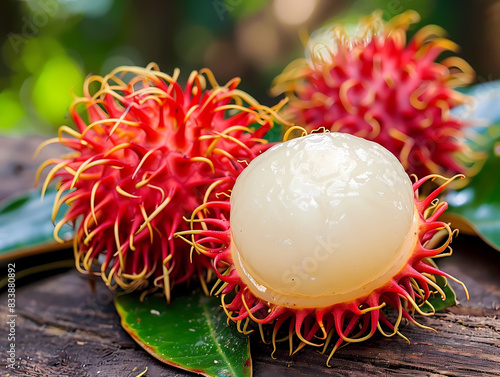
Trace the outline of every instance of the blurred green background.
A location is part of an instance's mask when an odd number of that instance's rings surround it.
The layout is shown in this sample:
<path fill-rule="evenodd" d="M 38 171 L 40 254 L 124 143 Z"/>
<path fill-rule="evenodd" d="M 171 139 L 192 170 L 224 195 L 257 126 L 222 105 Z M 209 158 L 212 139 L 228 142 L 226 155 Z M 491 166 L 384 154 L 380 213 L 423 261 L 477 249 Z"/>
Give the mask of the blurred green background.
<path fill-rule="evenodd" d="M 326 23 L 341 19 L 352 19 L 380 8 L 386 20 L 407 9 L 416 9 L 423 19 L 412 31 L 426 24 L 437 24 L 448 30 L 448 37 L 462 47 L 460 54 L 476 69 L 479 83 L 499 79 L 500 68 L 500 1 L 492 0 L 471 1 L 465 0 L 192 0 L 1 0 L 0 5 L 1 54 L 0 67 L 0 135 L 17 135 L 30 133 L 51 134 L 62 124 L 71 124 L 66 112 L 73 95 L 80 95 L 84 77 L 90 73 L 103 75 L 119 65 L 147 65 L 150 61 L 158 63 L 162 71 L 171 74 L 175 67 L 181 67 L 181 82 L 185 81 L 191 71 L 206 67 L 212 69 L 221 84 L 236 76 L 242 77 L 241 87 L 262 102 L 269 105 L 277 103 L 277 99 L 270 97 L 268 91 L 272 80 L 292 60 L 304 55 L 298 32 L 304 30 L 310 33 Z"/>

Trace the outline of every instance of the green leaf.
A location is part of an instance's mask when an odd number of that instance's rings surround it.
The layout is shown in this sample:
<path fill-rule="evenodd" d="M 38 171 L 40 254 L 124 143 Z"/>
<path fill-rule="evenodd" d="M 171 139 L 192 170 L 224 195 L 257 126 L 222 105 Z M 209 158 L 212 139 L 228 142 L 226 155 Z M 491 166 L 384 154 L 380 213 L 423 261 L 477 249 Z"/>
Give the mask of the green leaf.
<path fill-rule="evenodd" d="M 472 109 L 465 106 L 458 108 L 456 115 L 464 118 L 472 123 L 471 131 L 473 131 L 468 142 L 473 150 L 486 152 L 489 156 L 482 169 L 476 176 L 472 177 L 469 184 L 463 189 L 449 192 L 445 198 L 449 205 L 449 209 L 442 215 L 442 221 L 451 222 L 452 226 L 467 234 L 477 235 L 494 248 L 500 251 L 500 178 L 498 174 L 500 167 L 500 161 L 498 149 L 500 138 L 500 81 L 492 81 L 466 88 L 461 90 L 475 99 L 475 105 Z"/>
<path fill-rule="evenodd" d="M 450 191 L 445 198 L 449 206 L 442 219 L 451 222 L 453 226 L 458 228 L 467 233 L 474 233 L 478 235 L 486 242 L 498 250 L 500 250 L 500 160 L 498 153 L 498 147 L 500 144 L 500 125 L 495 125 L 488 128 L 483 135 L 484 144 L 482 148 L 488 152 L 489 156 L 480 172 L 471 178 L 470 182 L 465 188 L 455 191 Z"/>
<path fill-rule="evenodd" d="M 68 243 L 60 244 L 55 241 L 53 237 L 54 226 L 51 219 L 53 205 L 56 194 L 56 190 L 48 190 L 43 200 L 41 200 L 41 190 L 32 190 L 7 199 L 0 203 L 0 261 L 52 250 L 68 246 Z M 73 231 L 71 227 L 64 225 L 59 234 L 63 239 L 70 241 L 73 236 Z M 65 211 L 64 205 L 55 220 L 58 221 Z"/>
<path fill-rule="evenodd" d="M 220 308 L 220 299 L 209 297 L 200 292 L 194 292 L 188 295 L 180 296 L 173 299 L 171 304 L 167 305 L 164 297 L 147 296 L 142 303 L 137 294 L 115 296 L 115 306 L 121 318 L 122 326 L 142 348 L 161 361 L 170 365 L 207 376 L 252 376 L 252 365 L 248 338 L 238 332 L 234 326 L 228 326 L 226 313 Z"/>
<path fill-rule="evenodd" d="M 443 291 L 446 296 L 444 301 L 438 292 L 431 294 L 430 298 L 420 307 L 424 312 L 439 311 L 444 309 L 448 307 L 457 306 L 456 295 L 452 287 L 448 283 L 447 279 L 439 275 L 435 275 L 436 283 Z M 431 259 L 426 259 L 425 262 L 434 267 L 438 268 L 435 262 Z"/>
<path fill-rule="evenodd" d="M 446 295 L 446 299 L 443 301 L 439 293 L 433 293 L 426 303 L 423 304 L 421 308 L 424 312 L 432 311 L 431 304 L 435 311 L 440 311 L 448 307 L 457 306 L 456 296 L 455 292 L 449 284 L 447 284 L 447 280 L 441 276 L 436 276 L 436 281 L 437 285 L 441 288 Z"/>

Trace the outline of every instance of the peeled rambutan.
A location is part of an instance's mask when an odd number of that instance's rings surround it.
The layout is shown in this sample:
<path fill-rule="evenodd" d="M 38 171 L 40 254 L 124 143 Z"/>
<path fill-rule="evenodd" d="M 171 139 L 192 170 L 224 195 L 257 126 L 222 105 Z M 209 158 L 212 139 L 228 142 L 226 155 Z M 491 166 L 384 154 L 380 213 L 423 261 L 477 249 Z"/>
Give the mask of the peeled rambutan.
<path fill-rule="evenodd" d="M 191 73 L 184 90 L 177 81 L 179 70 L 175 70 L 173 76 L 160 72 L 155 64 L 145 67 L 119 67 L 106 76 L 89 76 L 84 83 L 84 97 L 75 99 L 69 111 L 77 130 L 62 125 L 59 130 L 59 137 L 45 142 L 41 147 L 56 142 L 70 148 L 73 152 L 59 159 L 52 159 L 41 165 L 39 172 L 53 164 L 43 186 L 43 192 L 52 180 L 58 183 L 58 195 L 54 204 L 53 218 L 65 202 L 70 208 L 55 228 L 55 238 L 59 240 L 58 231 L 66 222 L 75 225 L 74 250 L 77 267 L 83 272 L 92 272 L 101 276 L 109 287 L 119 286 L 126 291 L 149 288 L 162 287 L 169 301 L 172 286 L 189 280 L 196 274 L 204 285 L 204 270 L 211 267 L 207 257 L 195 254 L 190 256 L 188 245 L 174 238 L 174 233 L 188 228 L 182 216 L 189 216 L 203 201 L 209 185 L 225 185 L 227 178 L 238 174 L 247 163 L 269 147 L 263 137 L 273 124 L 273 118 L 281 104 L 275 110 L 262 105 L 237 87 L 240 81 L 237 77 L 221 87 L 208 69 Z M 211 88 L 206 87 L 209 80 Z"/>
<path fill-rule="evenodd" d="M 427 329 L 414 319 L 415 311 L 425 316 L 434 314 L 429 299 L 434 294 L 447 295 L 437 283 L 438 276 L 462 283 L 436 267 L 431 260 L 451 254 L 450 242 L 456 232 L 438 219 L 448 206 L 436 198 L 440 192 L 459 175 L 449 180 L 433 174 L 413 183 L 395 156 L 379 144 L 347 134 L 326 132 L 312 134 L 278 144 L 254 159 L 236 179 L 229 199 L 208 201 L 199 207 L 191 216 L 191 230 L 178 234 L 199 253 L 211 257 L 219 280 L 214 287 L 215 295 L 221 295 L 222 304 L 229 318 L 237 323 L 240 331 L 247 332 L 252 322 L 264 338 L 263 325 L 271 324 L 273 347 L 280 339 L 289 341 L 290 353 L 296 352 L 307 344 L 323 348 L 323 353 L 333 343 L 328 361 L 342 343 L 360 342 L 371 337 L 377 330 L 385 336 L 398 335 L 406 339 L 399 331 L 403 319 Z M 419 199 L 419 189 L 425 182 L 436 179 L 445 181 L 425 198 Z M 300 341 L 294 351 L 294 336 Z M 428 312 L 421 309 L 424 303 L 428 304 Z"/>
<path fill-rule="evenodd" d="M 443 38 L 444 31 L 438 26 L 428 25 L 418 31 L 410 41 L 406 43 L 406 33 L 409 25 L 419 20 L 419 15 L 413 11 L 407 11 L 385 23 L 381 18 L 381 11 L 361 20 L 356 33 L 349 33 L 344 25 L 336 25 L 331 28 L 319 31 L 311 36 L 306 48 L 307 59 L 300 59 L 291 63 L 275 81 L 274 91 L 276 95 L 283 92 L 291 99 L 286 111 L 290 120 L 310 131 L 322 127 L 328 130 L 348 133 L 377 142 L 397 156 L 408 173 L 423 176 L 433 173 L 444 174 L 464 173 L 480 156 L 475 156 L 465 143 L 464 129 L 468 126 L 465 121 L 451 115 L 450 110 L 469 101 L 467 97 L 453 89 L 471 82 L 474 75 L 472 68 L 463 60 L 455 56 L 449 57 L 438 63 L 436 59 L 444 50 L 457 51 L 457 45 Z"/>

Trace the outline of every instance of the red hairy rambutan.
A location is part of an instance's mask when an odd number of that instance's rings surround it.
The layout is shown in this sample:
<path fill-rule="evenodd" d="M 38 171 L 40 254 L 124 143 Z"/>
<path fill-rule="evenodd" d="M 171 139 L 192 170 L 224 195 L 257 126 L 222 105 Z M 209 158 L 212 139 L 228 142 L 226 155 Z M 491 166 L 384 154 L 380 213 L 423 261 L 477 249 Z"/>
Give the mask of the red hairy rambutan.
<path fill-rule="evenodd" d="M 218 280 L 212 291 L 220 296 L 225 311 L 241 332 L 247 333 L 251 327 L 258 327 L 264 341 L 263 325 L 271 324 L 274 350 L 278 341 L 288 340 L 291 355 L 307 345 L 322 347 L 324 353 L 330 343 L 334 345 L 327 363 L 343 342 L 352 343 L 368 339 L 378 331 L 385 336 L 399 335 L 407 340 L 399 331 L 403 318 L 423 328 L 429 328 L 414 320 L 415 311 L 424 316 L 433 315 L 434 309 L 428 298 L 437 293 L 444 301 L 447 296 L 437 281 L 449 279 L 465 285 L 436 267 L 432 260 L 451 254 L 450 243 L 455 232 L 439 218 L 448 205 L 436 198 L 447 185 L 459 176 L 449 179 L 434 174 L 412 182 L 395 156 L 378 144 L 348 134 L 327 132 L 312 134 L 278 144 L 251 161 L 230 187 L 230 195 L 207 201 L 195 210 L 191 217 L 191 229 L 177 234 L 191 245 L 198 253 L 212 258 Z M 425 198 L 419 198 L 419 189 L 425 182 L 436 179 L 445 181 Z M 395 316 L 387 312 L 391 308 L 395 309 Z"/>
<path fill-rule="evenodd" d="M 275 110 L 262 105 L 237 87 L 240 81 L 237 77 L 221 87 L 208 69 L 192 72 L 184 89 L 177 81 L 179 70 L 175 69 L 173 77 L 161 72 L 152 64 L 146 68 L 132 67 L 119 67 L 106 76 L 89 76 L 84 83 L 84 97 L 75 99 L 69 110 L 77 130 L 64 126 L 60 127 L 58 137 L 47 141 L 41 147 L 56 142 L 70 148 L 73 152 L 61 158 L 49 160 L 40 166 L 39 173 L 48 166 L 54 165 L 48 174 L 43 187 L 44 192 L 51 181 L 58 182 L 58 194 L 54 204 L 53 219 L 64 202 L 70 207 L 55 227 L 55 238 L 59 240 L 58 231 L 66 222 L 75 225 L 74 250 L 77 268 L 83 272 L 92 272 L 100 276 L 112 288 L 118 286 L 127 291 L 138 289 L 162 287 L 169 301 L 172 286 L 187 281 L 194 275 L 199 276 L 203 286 L 205 268 L 211 275 L 211 266 L 204 255 L 190 255 L 188 245 L 173 238 L 175 232 L 189 229 L 182 217 L 187 216 L 204 201 L 204 194 L 210 185 L 224 187 L 228 177 L 237 175 L 244 166 L 269 146 L 263 138 L 272 126 L 274 117 L 281 103 Z M 101 265 L 97 271 L 92 265 Z"/>
<path fill-rule="evenodd" d="M 457 45 L 443 38 L 444 31 L 438 26 L 428 25 L 418 31 L 410 41 L 406 43 L 406 33 L 409 25 L 419 20 L 419 15 L 413 11 L 407 11 L 385 23 L 381 18 L 381 12 L 376 12 L 360 21 L 356 34 L 350 34 L 343 25 L 337 25 L 312 35 L 307 44 L 306 51 L 307 59 L 300 59 L 291 63 L 275 81 L 273 91 L 277 94 L 285 92 L 291 101 L 286 111 L 290 120 L 310 131 L 322 127 L 328 130 L 348 133 L 377 142 L 397 156 L 408 173 L 423 176 L 433 173 L 446 174 L 463 173 L 477 159 L 465 143 L 464 129 L 467 125 L 465 121 L 451 115 L 450 110 L 467 102 L 467 97 L 452 88 L 471 83 L 474 75 L 472 68 L 463 60 L 455 56 L 446 58 L 439 63 L 434 60 L 444 51 L 457 51 Z"/>

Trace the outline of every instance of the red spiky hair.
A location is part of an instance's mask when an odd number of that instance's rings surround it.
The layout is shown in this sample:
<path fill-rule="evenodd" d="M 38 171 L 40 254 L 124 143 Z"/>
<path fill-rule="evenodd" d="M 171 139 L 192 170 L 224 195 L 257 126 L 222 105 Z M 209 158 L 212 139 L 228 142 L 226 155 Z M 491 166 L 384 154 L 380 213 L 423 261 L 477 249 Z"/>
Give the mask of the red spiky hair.
<path fill-rule="evenodd" d="M 240 81 L 237 77 L 221 87 L 207 68 L 191 74 L 184 89 L 177 83 L 178 69 L 170 76 L 159 71 L 157 65 L 151 64 L 147 68 L 131 67 L 119 67 L 105 77 L 89 76 L 85 81 L 83 97 L 75 100 L 69 110 L 78 131 L 63 125 L 59 130 L 59 137 L 45 142 L 42 147 L 55 141 L 75 151 L 69 155 L 47 161 L 39 168 L 40 173 L 47 166 L 54 165 L 48 175 L 43 187 L 44 192 L 51 181 L 57 181 L 59 191 L 54 206 L 53 218 L 64 202 L 70 208 L 55 228 L 56 240 L 59 229 L 67 222 L 75 225 L 74 250 L 77 267 L 83 272 L 95 272 L 112 288 L 119 286 L 127 291 L 149 287 L 162 287 L 169 301 L 171 287 L 198 275 L 203 285 L 205 267 L 210 275 L 211 268 L 207 258 L 201 255 L 193 255 L 191 264 L 189 249 L 186 244 L 174 239 L 173 234 L 188 228 L 182 216 L 189 216 L 193 210 L 203 202 L 205 192 L 211 184 L 224 186 L 224 178 L 236 175 L 251 160 L 269 146 L 263 138 L 272 125 L 275 110 L 261 105 L 247 94 L 237 88 Z M 95 264 L 100 265 L 99 271 L 92 271 Z M 207 88 L 207 80 L 211 83 L 211 88 Z"/>
<path fill-rule="evenodd" d="M 463 131 L 467 125 L 464 121 L 450 115 L 450 109 L 467 102 L 466 97 L 452 88 L 470 83 L 473 77 L 473 70 L 465 61 L 457 57 L 449 57 L 438 63 L 434 61 L 444 50 L 457 51 L 457 45 L 443 38 L 444 31 L 436 25 L 430 25 L 420 29 L 410 41 L 406 44 L 406 33 L 410 24 L 419 21 L 419 15 L 413 11 L 408 11 L 384 23 L 381 18 L 381 11 L 361 20 L 356 36 L 350 35 L 342 24 L 310 37 L 306 53 L 310 57 L 292 62 L 275 81 L 274 94 L 285 92 L 291 101 L 287 109 L 289 119 L 310 131 L 322 127 L 333 132 L 345 132 L 377 142 L 397 156 L 408 173 L 423 176 L 433 173 L 449 175 L 464 172 L 479 156 L 474 156 L 465 143 Z"/>

